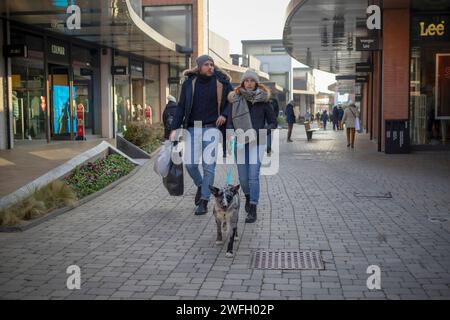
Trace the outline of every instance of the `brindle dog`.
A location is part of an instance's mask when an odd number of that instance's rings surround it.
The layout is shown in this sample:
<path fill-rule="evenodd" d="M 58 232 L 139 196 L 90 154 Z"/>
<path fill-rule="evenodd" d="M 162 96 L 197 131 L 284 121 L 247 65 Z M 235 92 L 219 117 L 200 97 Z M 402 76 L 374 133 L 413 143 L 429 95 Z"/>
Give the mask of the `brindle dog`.
<path fill-rule="evenodd" d="M 226 257 L 230 258 L 234 256 L 233 249 L 234 240 L 238 239 L 237 231 L 238 217 L 239 219 L 240 202 L 239 195 L 240 185 L 235 186 L 229 185 L 221 189 L 211 186 L 209 187 L 211 192 L 215 198 L 213 213 L 215 217 L 217 226 L 217 235 L 216 244 L 220 245 L 224 243 L 224 235 L 227 248 Z"/>

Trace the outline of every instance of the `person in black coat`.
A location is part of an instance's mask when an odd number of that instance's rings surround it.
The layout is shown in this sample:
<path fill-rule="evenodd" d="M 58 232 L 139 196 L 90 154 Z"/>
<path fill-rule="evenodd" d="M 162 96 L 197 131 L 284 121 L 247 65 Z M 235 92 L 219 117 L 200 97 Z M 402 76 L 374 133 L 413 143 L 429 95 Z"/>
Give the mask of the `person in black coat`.
<path fill-rule="evenodd" d="M 333 107 L 332 114 L 333 130 L 339 129 L 338 125 L 339 123 L 339 111 L 337 106 L 336 105 Z"/>
<path fill-rule="evenodd" d="M 295 122 L 294 103 L 294 102 L 292 99 L 287 105 L 285 110 L 286 114 L 286 120 L 288 124 L 288 127 L 287 142 L 290 143 L 294 141 L 291 139 L 293 128 L 293 126 Z"/>
<path fill-rule="evenodd" d="M 172 96 L 170 95 L 167 97 L 168 103 L 163 113 L 163 114 L 164 136 L 167 141 L 170 137 L 170 133 L 172 130 L 172 125 L 174 117 L 176 112 L 177 106 L 176 99 Z"/>
<path fill-rule="evenodd" d="M 232 128 L 236 130 L 241 129 L 245 132 L 252 129 L 256 130 L 257 138 L 256 142 L 250 142 L 245 144 L 243 149 L 245 153 L 237 152 L 238 173 L 241 187 L 245 195 L 246 199 L 245 209 L 248 214 L 245 223 L 254 223 L 257 218 L 257 207 L 260 195 L 260 169 L 263 156 L 266 149 L 265 141 L 261 141 L 259 132 L 262 128 L 268 130 L 277 128 L 277 119 L 269 100 L 271 94 L 269 89 L 260 83 L 258 75 L 253 70 L 249 70 L 244 73 L 242 79 L 241 86 L 229 95 L 229 100 L 232 105 L 231 113 L 228 119 L 228 128 Z"/>
<path fill-rule="evenodd" d="M 339 130 L 343 130 L 343 125 L 342 120 L 344 116 L 344 110 L 341 105 L 340 107 L 339 105 L 338 112 L 338 122 Z"/>

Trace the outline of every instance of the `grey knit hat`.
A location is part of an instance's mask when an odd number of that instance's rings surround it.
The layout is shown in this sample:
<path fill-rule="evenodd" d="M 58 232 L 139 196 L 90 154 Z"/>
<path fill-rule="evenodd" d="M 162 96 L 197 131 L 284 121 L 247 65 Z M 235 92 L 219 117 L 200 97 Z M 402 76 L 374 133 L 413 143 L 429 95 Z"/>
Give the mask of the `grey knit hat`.
<path fill-rule="evenodd" d="M 210 61 L 214 63 L 214 61 L 212 57 L 208 55 L 201 55 L 203 56 L 199 56 L 196 60 L 197 65 L 199 69 L 203 66 L 202 65 L 208 61 Z"/>
<path fill-rule="evenodd" d="M 247 79 L 253 79 L 256 83 L 260 83 L 260 81 L 259 77 L 255 71 L 251 69 L 248 69 L 243 75 L 241 79 L 241 82 L 243 82 Z"/>

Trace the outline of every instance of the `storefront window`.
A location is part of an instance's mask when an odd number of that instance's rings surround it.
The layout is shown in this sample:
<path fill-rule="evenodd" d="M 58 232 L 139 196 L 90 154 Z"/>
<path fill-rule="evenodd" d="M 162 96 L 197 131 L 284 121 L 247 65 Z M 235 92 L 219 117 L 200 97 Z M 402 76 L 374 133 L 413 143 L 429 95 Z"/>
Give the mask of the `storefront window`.
<path fill-rule="evenodd" d="M 45 97 L 44 88 L 43 39 L 22 33 L 13 31 L 11 34 L 13 44 L 23 44 L 27 45 L 28 51 L 28 58 L 11 58 L 12 74 L 12 99 L 13 121 L 12 125 L 13 129 L 14 139 L 19 140 L 46 139 L 45 126 L 45 113 L 41 106 L 41 97 Z"/>
<path fill-rule="evenodd" d="M 145 63 L 145 95 L 146 99 L 145 104 L 145 121 L 152 124 L 155 123 L 159 123 L 161 120 L 160 92 L 160 79 L 159 65 L 149 64 L 151 63 Z"/>
<path fill-rule="evenodd" d="M 143 17 L 145 22 L 151 27 L 170 40 L 178 44 L 189 48 L 193 48 L 192 41 L 192 5 L 181 5 L 179 6 L 150 6 L 144 7 Z"/>
<path fill-rule="evenodd" d="M 114 99 L 116 115 L 116 128 L 117 132 L 122 132 L 126 130 L 126 124 L 132 119 L 128 119 L 131 117 L 131 107 L 130 86 L 129 75 L 114 75 Z M 126 67 L 127 71 L 129 66 L 128 57 L 116 56 L 114 60 L 114 66 Z"/>
<path fill-rule="evenodd" d="M 140 61 L 131 60 L 130 65 L 131 74 L 132 82 L 132 96 L 131 117 L 131 121 L 144 121 L 144 62 Z"/>
<path fill-rule="evenodd" d="M 74 88 L 73 86 L 75 101 L 75 106 L 77 110 L 84 109 L 84 122 L 86 135 L 95 133 L 95 125 L 96 119 L 99 115 L 98 106 L 94 105 L 94 82 L 95 74 L 94 69 L 97 68 L 98 54 L 96 50 L 92 50 L 75 46 L 74 45 L 72 50 L 73 64 L 72 62 L 74 77 Z"/>
<path fill-rule="evenodd" d="M 414 145 L 449 145 L 450 135 L 450 34 L 446 34 L 444 30 L 441 35 L 436 32 L 431 35 L 426 33 L 427 25 L 444 23 L 445 24 L 450 23 L 450 16 L 422 16 L 413 16 L 412 20 L 412 38 L 413 42 L 411 52 L 410 79 L 410 109 L 411 131 L 411 140 Z"/>

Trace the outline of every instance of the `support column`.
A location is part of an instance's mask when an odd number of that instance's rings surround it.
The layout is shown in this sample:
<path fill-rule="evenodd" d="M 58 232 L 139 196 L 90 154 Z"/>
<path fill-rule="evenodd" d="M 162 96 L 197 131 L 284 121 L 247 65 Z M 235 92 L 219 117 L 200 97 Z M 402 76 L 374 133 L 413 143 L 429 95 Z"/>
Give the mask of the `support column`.
<path fill-rule="evenodd" d="M 167 97 L 169 94 L 170 89 L 169 86 L 168 80 L 169 76 L 169 65 L 167 64 L 160 64 L 160 107 L 158 113 L 155 114 L 155 118 L 156 118 L 158 122 L 162 122 L 162 115 L 164 110 L 167 103 Z"/>
<path fill-rule="evenodd" d="M 410 41 L 410 12 L 408 7 L 403 9 L 385 9 L 383 13 L 383 48 L 383 91 L 382 140 L 382 146 L 384 151 L 385 139 L 384 125 L 386 119 L 396 119 L 400 120 L 409 118 L 409 71 L 410 59 L 409 55 Z"/>
<path fill-rule="evenodd" d="M 10 59 L 4 57 L 3 51 L 0 54 L 0 127 L 0 150 L 11 149 L 14 147 L 14 139 L 12 125 L 13 121 L 12 116 L 12 95 L 11 90 L 12 86 L 11 69 L 11 64 Z M 0 20 L 0 45 L 3 46 L 10 44 L 9 33 L 9 22 L 5 20 Z"/>
<path fill-rule="evenodd" d="M 4 55 L 0 53 L 0 150 L 5 150 L 8 146 L 7 138 L 8 140 L 7 129 L 7 114 L 6 110 L 7 106 L 7 98 L 6 89 L 7 91 L 6 80 L 7 78 L 5 70 L 6 64 Z M 4 42 L 4 34 L 3 20 L 0 20 L 0 45 L 3 46 Z"/>
<path fill-rule="evenodd" d="M 101 109 L 101 134 L 103 138 L 113 138 L 114 136 L 113 126 L 114 120 L 113 95 L 113 81 L 111 72 L 112 62 L 112 54 L 111 49 L 105 49 L 101 49 L 100 64 L 100 79 L 101 83 L 100 87 L 101 95 L 100 101 Z"/>

